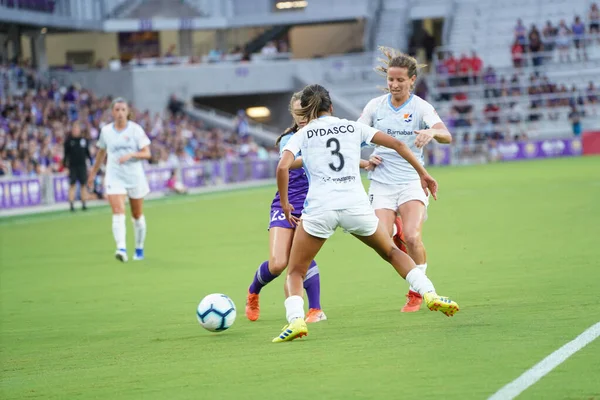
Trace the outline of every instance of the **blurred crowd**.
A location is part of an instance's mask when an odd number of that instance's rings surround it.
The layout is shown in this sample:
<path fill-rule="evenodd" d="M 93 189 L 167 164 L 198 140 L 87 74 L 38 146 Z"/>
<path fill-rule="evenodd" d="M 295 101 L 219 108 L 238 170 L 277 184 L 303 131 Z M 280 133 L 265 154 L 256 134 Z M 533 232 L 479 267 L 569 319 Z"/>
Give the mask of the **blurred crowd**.
<path fill-rule="evenodd" d="M 555 25 L 549 20 L 541 31 L 532 23 L 529 31 L 519 19 L 514 29 L 514 41 L 511 52 L 514 68 L 503 70 L 504 75 L 498 73 L 493 66 L 485 65 L 474 51 L 470 56 L 463 54 L 458 59 L 450 52 L 444 52 L 436 65 L 435 88 L 435 101 L 448 104 L 447 123 L 451 129 L 466 132 L 462 138 L 467 142 L 491 140 L 521 139 L 526 136 L 523 122 L 527 122 L 528 132 L 535 133 L 536 121 L 568 120 L 572 127 L 572 134 L 579 135 L 582 131 L 581 119 L 588 115 L 597 115 L 599 111 L 600 91 L 598 80 L 568 77 L 562 83 L 560 78 L 550 79 L 546 73 L 547 69 L 538 68 L 550 62 L 579 62 L 583 64 L 588 58 L 587 48 L 600 42 L 600 12 L 596 3 L 590 6 L 587 24 L 577 15 L 569 25 L 564 19 Z M 575 49 L 575 61 L 570 57 Z"/>
<path fill-rule="evenodd" d="M 89 91 L 76 86 L 60 87 L 55 81 L 46 86 L 34 80 L 31 85 L 26 84 L 20 92 L 0 97 L 0 175 L 32 176 L 63 171 L 63 146 L 74 122 L 78 121 L 83 131 L 83 135 L 90 140 L 92 158 L 96 153 L 94 145 L 103 126 L 111 122 L 110 97 L 100 97 Z M 205 127 L 202 121 L 191 119 L 182 109 L 182 103 L 172 97 L 166 112 L 153 114 L 132 107 L 131 119 L 139 123 L 145 130 L 152 141 L 151 147 L 152 157 L 150 164 L 162 167 L 173 167 L 190 165 L 200 161 L 244 158 L 251 157 L 266 160 L 274 149 L 267 149 L 256 144 L 249 135 L 238 134 L 244 130 L 230 131 Z"/>
<path fill-rule="evenodd" d="M 592 3 L 588 15 L 588 25 L 585 24 L 580 16 L 576 16 L 570 23 L 562 19 L 556 24 L 548 20 L 540 32 L 536 24 L 532 24 L 528 31 L 521 19 L 517 20 L 514 30 L 514 41 L 511 48 L 512 61 L 515 68 L 520 68 L 526 66 L 530 63 L 535 67 L 541 66 L 546 62 L 554 59 L 557 53 L 559 62 L 571 62 L 571 49 L 575 49 L 577 61 L 587 60 L 586 48 L 596 40 L 600 43 L 600 13 L 597 3 Z"/>

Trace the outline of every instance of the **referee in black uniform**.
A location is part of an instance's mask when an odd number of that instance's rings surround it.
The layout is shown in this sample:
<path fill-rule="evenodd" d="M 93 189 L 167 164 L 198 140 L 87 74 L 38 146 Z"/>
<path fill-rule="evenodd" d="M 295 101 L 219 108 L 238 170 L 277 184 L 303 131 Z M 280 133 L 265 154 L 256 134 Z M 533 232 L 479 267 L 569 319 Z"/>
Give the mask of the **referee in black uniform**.
<path fill-rule="evenodd" d="M 82 209 L 86 211 L 87 188 L 86 190 L 87 178 L 87 165 L 86 161 L 91 159 L 88 140 L 82 136 L 79 122 L 75 121 L 72 126 L 71 134 L 65 142 L 64 155 L 64 166 L 69 169 L 69 177 L 70 181 L 69 196 L 70 207 L 71 211 L 75 211 L 74 204 L 76 188 L 76 184 L 80 183 L 80 193 L 82 204 Z"/>

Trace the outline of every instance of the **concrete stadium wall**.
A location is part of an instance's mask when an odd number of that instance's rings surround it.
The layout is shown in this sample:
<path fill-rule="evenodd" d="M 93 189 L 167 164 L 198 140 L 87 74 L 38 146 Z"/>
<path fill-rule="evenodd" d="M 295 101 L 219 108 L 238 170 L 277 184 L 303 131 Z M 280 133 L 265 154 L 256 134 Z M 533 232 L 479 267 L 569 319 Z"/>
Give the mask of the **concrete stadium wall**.
<path fill-rule="evenodd" d="M 301 89 L 304 85 L 324 82 L 325 73 L 336 73 L 352 67 L 351 61 L 344 62 L 339 59 L 300 60 L 242 64 L 225 64 L 159 67 L 116 71 L 99 70 L 83 71 L 71 73 L 63 72 L 53 72 L 53 76 L 58 78 L 61 83 L 68 84 L 77 82 L 101 95 L 125 96 L 133 102 L 137 107 L 155 112 L 163 110 L 170 95 L 174 94 L 188 102 L 194 97 L 211 97 L 281 93 L 290 93 Z M 339 99 L 335 101 L 337 114 L 341 117 L 357 119 L 361 110 Z"/>

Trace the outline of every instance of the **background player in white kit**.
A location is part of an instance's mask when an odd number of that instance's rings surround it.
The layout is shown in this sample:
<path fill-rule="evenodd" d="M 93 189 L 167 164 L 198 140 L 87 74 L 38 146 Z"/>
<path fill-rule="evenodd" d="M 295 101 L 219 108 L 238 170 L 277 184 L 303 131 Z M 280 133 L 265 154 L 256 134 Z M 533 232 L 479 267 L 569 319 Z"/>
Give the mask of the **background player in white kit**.
<path fill-rule="evenodd" d="M 277 181 L 282 207 L 287 219 L 293 224 L 298 224 L 295 234 L 288 263 L 286 286 L 288 295 L 285 305 L 288 323 L 279 336 L 274 338 L 272 342 L 284 342 L 306 335 L 308 331 L 304 318 L 303 281 L 310 264 L 326 241 L 339 226 L 375 250 L 384 259 L 424 297 L 428 307 L 432 310 L 439 310 L 448 316 L 454 315 L 459 309 L 457 304 L 448 298 L 437 295 L 431 282 L 410 257 L 394 246 L 391 237 L 377 218 L 362 184 L 359 170 L 361 143 L 373 143 L 391 148 L 413 165 L 419 177 L 420 189 L 426 196 L 429 189 L 435 199 L 437 190 L 437 182 L 432 178 L 406 145 L 390 136 L 361 123 L 344 120 L 331 116 L 333 108 L 329 94 L 321 85 L 310 85 L 303 90 L 301 98 L 301 108 L 293 112 L 309 124 L 293 135 L 283 150 L 277 170 Z M 289 170 L 296 156 L 300 151 L 306 173 L 309 179 L 309 187 L 301 219 L 292 215 L 294 209 L 288 198 Z M 338 336 L 346 337 L 346 331 Z"/>
<path fill-rule="evenodd" d="M 113 212 L 113 218 L 112 229 L 117 249 L 115 255 L 117 259 L 124 262 L 128 259 L 126 249 L 125 200 L 129 197 L 134 228 L 135 246 L 134 260 L 142 260 L 144 256 L 144 243 L 146 235 L 146 222 L 143 213 L 143 199 L 150 191 L 141 160 L 150 160 L 150 140 L 142 128 L 137 123 L 128 120 L 129 108 L 126 101 L 122 98 L 116 98 L 111 105 L 114 122 L 103 127 L 97 144 L 99 148 L 96 159 L 88 180 L 88 185 L 92 185 L 95 177 L 107 154 L 108 157 L 105 178 L 106 193 Z"/>
<path fill-rule="evenodd" d="M 423 147 L 433 139 L 441 143 L 450 143 L 453 138 L 431 104 L 412 93 L 419 66 L 414 58 L 392 49 L 381 48 L 385 58 L 378 71 L 386 75 L 388 94 L 372 99 L 366 106 L 358 121 L 373 127 L 405 143 L 423 166 Z M 421 271 L 425 273 L 427 268 L 426 253 L 422 240 L 422 226 L 427 217 L 426 211 L 429 200 L 421 188 L 419 175 L 413 166 L 393 150 L 385 147 L 377 147 L 374 151 L 372 157 L 374 168 L 369 174 L 370 183 L 369 194 L 372 206 L 385 229 L 392 235 L 395 221 L 398 213 L 401 219 L 401 225 L 408 253 Z M 407 301 L 401 312 L 414 312 L 420 309 L 423 297 L 411 286 L 407 295 Z"/>

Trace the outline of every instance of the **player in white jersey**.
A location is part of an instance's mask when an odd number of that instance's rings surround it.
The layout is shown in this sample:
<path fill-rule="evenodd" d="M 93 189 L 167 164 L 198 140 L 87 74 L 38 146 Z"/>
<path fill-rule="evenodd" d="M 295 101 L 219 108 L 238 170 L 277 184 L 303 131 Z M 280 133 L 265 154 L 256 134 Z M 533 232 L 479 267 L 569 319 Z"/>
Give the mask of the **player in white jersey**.
<path fill-rule="evenodd" d="M 107 164 L 105 178 L 106 194 L 112 209 L 113 215 L 112 229 L 117 248 L 115 256 L 118 260 L 125 262 L 128 260 L 126 247 L 125 200 L 129 197 L 134 228 L 135 246 L 134 260 L 142 260 L 144 256 L 144 243 L 146 235 L 146 222 L 143 213 L 143 199 L 150 191 L 141 160 L 150 160 L 150 140 L 141 126 L 134 122 L 128 120 L 129 109 L 126 101 L 120 97 L 113 101 L 111 106 L 114 122 L 103 127 L 97 144 L 98 148 L 96 159 L 88 180 L 88 185 L 91 186 L 98 171 L 107 155 Z"/>
<path fill-rule="evenodd" d="M 457 304 L 448 298 L 437 295 L 431 282 L 410 257 L 395 247 L 389 234 L 377 218 L 362 184 L 359 170 L 361 143 L 372 143 L 393 149 L 413 166 L 417 172 L 422 191 L 436 197 L 437 184 L 406 145 L 393 137 L 361 123 L 336 118 L 331 115 L 333 108 L 328 91 L 320 85 L 310 85 L 303 90 L 301 98 L 301 108 L 293 112 L 309 123 L 292 137 L 284 148 L 277 170 L 277 181 L 282 207 L 289 222 L 298 225 L 290 253 L 287 270 L 285 307 L 288 323 L 279 336 L 274 338 L 272 342 L 282 342 L 305 336 L 308 332 L 304 316 L 303 281 L 311 262 L 327 239 L 340 227 L 374 249 L 384 259 L 424 297 L 427 305 L 432 310 L 439 310 L 448 316 L 454 315 L 459 309 Z M 304 168 L 309 179 L 309 188 L 301 218 L 295 217 L 288 196 L 289 171 L 299 151 L 302 157 Z"/>
<path fill-rule="evenodd" d="M 419 161 L 420 166 L 424 164 L 423 149 L 432 139 L 440 143 L 450 143 L 453 138 L 431 104 L 412 93 L 419 66 L 414 58 L 391 49 L 381 48 L 386 59 L 378 70 L 386 75 L 388 94 L 372 99 L 365 107 L 359 121 L 375 128 L 405 143 Z M 425 273 L 427 268 L 426 253 L 422 240 L 422 226 L 427 217 L 428 196 L 421 190 L 419 175 L 413 166 L 394 151 L 385 147 L 377 147 L 373 153 L 373 169 L 369 174 L 370 181 L 369 196 L 373 207 L 384 228 L 395 237 L 396 244 L 402 246 L 405 242 L 407 251 L 419 269 Z M 401 312 L 414 312 L 419 310 L 422 302 L 422 298 L 412 286 L 407 295 L 407 301 Z"/>

